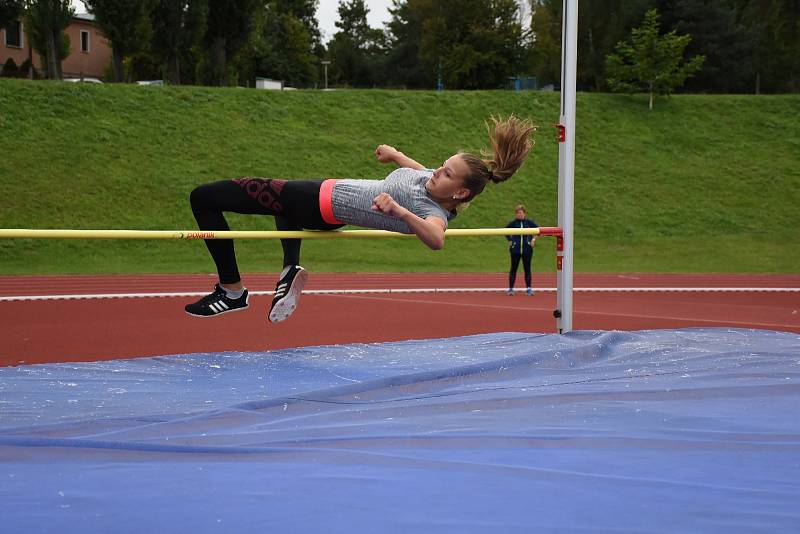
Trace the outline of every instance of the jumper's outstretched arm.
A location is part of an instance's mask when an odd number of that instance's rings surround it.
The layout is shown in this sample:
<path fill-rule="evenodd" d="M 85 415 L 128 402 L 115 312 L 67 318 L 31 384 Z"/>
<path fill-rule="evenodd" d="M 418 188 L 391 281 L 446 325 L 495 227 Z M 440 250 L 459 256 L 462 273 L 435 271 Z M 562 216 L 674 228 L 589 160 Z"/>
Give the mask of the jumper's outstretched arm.
<path fill-rule="evenodd" d="M 375 149 L 375 154 L 378 160 L 383 163 L 393 162 L 400 167 L 421 170 L 425 169 L 426 167 L 389 145 L 380 145 Z"/>

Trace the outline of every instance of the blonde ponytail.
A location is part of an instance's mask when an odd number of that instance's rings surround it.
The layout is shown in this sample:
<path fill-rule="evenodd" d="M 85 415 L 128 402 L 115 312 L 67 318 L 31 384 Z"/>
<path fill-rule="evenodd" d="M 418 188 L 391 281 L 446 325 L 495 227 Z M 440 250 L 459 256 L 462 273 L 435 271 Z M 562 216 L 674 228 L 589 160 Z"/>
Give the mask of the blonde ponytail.
<path fill-rule="evenodd" d="M 511 115 L 504 120 L 499 117 L 490 116 L 491 126 L 488 121 L 486 125 L 492 150 L 489 152 L 485 150 L 480 151 L 484 159 L 471 154 L 461 153 L 460 155 L 469 168 L 469 174 L 465 179 L 465 187 L 470 190 L 470 194 L 463 202 L 468 202 L 482 192 L 488 182 L 500 183 L 510 178 L 521 166 L 535 143 L 531 136 L 536 129 L 530 120 L 523 120 Z"/>
<path fill-rule="evenodd" d="M 494 132 L 487 122 L 487 128 L 492 148 L 492 155 L 483 150 L 481 155 L 485 158 L 492 156 L 492 158 L 483 160 L 490 171 L 492 182 L 497 183 L 507 180 L 520 168 L 534 144 L 534 140 L 530 139 L 530 134 L 535 131 L 535 127 L 530 120 L 521 120 L 511 114 L 505 121 L 493 116 L 489 118 L 494 126 Z"/>

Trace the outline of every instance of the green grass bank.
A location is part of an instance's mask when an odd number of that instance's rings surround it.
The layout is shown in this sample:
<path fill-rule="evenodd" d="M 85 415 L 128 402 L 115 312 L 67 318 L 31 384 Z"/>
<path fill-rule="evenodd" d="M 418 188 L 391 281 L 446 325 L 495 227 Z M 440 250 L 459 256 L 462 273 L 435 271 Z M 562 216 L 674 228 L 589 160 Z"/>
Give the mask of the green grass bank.
<path fill-rule="evenodd" d="M 392 169 L 374 160 L 372 152 L 380 142 L 394 145 L 421 162 L 434 167 L 457 150 L 477 151 L 487 143 L 482 121 L 489 115 L 515 113 L 539 124 L 534 152 L 519 174 L 506 183 L 488 188 L 450 227 L 497 227 L 512 219 L 514 205 L 523 202 L 540 225 L 556 226 L 558 147 L 552 125 L 558 121 L 558 93 L 363 91 L 266 91 L 188 87 L 150 87 L 0 80 L 0 228 L 193 229 L 195 225 L 188 203 L 188 192 L 201 182 L 243 176 L 298 178 L 339 177 L 382 178 Z M 575 268 L 587 272 L 797 272 L 800 259 L 800 96 L 679 95 L 657 101 L 655 111 L 647 111 L 646 97 L 579 93 L 576 170 Z M 0 273 L 93 273 L 214 272 L 202 242 L 0 240 Z M 314 271 L 503 271 L 508 261 L 504 238 L 460 238 L 448 240 L 445 251 L 431 252 L 415 240 L 306 241 L 302 261 Z M 280 268 L 280 248 L 277 242 L 242 241 L 236 244 L 242 272 L 273 271 Z M 537 247 L 535 270 L 554 270 L 554 241 L 543 237 Z M 229 216 L 233 229 L 275 229 L 271 217 Z"/>

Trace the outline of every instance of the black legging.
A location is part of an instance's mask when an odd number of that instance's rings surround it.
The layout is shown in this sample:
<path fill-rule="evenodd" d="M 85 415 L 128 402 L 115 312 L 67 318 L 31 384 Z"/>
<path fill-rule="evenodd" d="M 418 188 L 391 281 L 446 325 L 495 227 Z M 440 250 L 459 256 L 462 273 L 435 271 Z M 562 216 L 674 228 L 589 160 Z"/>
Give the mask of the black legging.
<path fill-rule="evenodd" d="M 526 287 L 531 288 L 531 265 L 533 254 L 533 250 L 522 254 L 511 252 L 511 267 L 509 273 L 509 289 L 513 289 L 520 260 L 522 260 L 525 276 Z"/>
<path fill-rule="evenodd" d="M 190 195 L 192 211 L 200 229 L 211 231 L 226 231 L 230 229 L 222 212 L 233 212 L 243 214 L 271 215 L 275 217 L 277 229 L 294 231 L 303 229 L 332 230 L 343 226 L 328 224 L 322 218 L 319 208 L 319 191 L 322 181 L 291 181 L 248 177 L 234 180 L 220 181 L 202 185 L 193 190 Z M 224 284 L 232 284 L 240 281 L 233 240 L 205 240 L 206 245 L 216 265 L 220 282 Z M 301 239 L 281 239 L 284 256 L 284 266 L 300 264 Z"/>

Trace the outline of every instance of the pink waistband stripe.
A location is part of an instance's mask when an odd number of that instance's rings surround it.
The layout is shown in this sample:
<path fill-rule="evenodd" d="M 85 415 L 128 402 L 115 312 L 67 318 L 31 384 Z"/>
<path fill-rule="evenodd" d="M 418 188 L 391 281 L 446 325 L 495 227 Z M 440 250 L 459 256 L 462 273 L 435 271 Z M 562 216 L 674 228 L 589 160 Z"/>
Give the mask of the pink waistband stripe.
<path fill-rule="evenodd" d="M 337 180 L 333 179 L 327 179 L 322 182 L 319 194 L 319 204 L 321 216 L 326 223 L 338 225 L 344 224 L 335 217 L 334 215 L 332 203 L 332 192 Z"/>

